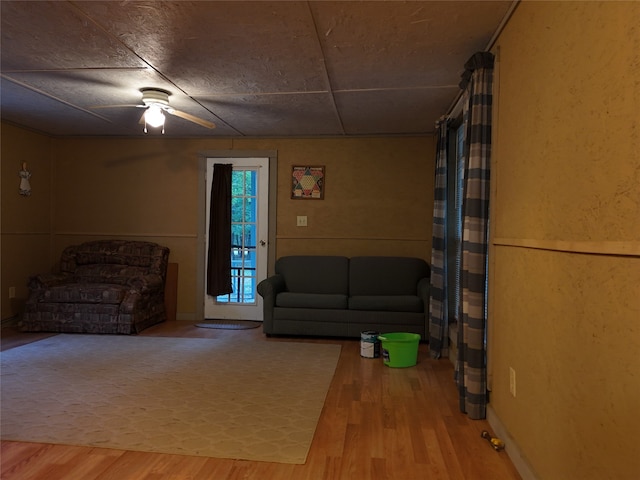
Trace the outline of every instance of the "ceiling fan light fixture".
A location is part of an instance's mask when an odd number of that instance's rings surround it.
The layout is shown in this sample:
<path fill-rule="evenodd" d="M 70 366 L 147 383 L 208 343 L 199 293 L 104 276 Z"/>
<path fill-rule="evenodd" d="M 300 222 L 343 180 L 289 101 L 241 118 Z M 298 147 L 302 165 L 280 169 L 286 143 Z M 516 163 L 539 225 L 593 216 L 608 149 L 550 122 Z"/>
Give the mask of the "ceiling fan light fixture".
<path fill-rule="evenodd" d="M 150 126 L 156 128 L 164 125 L 165 120 L 165 116 L 161 108 L 157 105 L 150 105 L 148 109 L 146 110 L 145 115 L 145 122 Z"/>

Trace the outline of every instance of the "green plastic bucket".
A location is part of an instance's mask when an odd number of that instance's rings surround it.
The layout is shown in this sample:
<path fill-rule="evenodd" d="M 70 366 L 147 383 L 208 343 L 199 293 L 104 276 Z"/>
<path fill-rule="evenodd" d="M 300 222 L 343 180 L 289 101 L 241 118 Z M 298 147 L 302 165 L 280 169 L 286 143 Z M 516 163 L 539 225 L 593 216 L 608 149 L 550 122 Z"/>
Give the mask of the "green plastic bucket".
<path fill-rule="evenodd" d="M 398 367 L 398 368 L 415 366 L 417 362 L 418 350 L 419 342 L 421 338 L 420 334 L 410 333 L 388 333 L 377 336 L 381 342 L 382 350 L 383 363 L 390 367 Z"/>

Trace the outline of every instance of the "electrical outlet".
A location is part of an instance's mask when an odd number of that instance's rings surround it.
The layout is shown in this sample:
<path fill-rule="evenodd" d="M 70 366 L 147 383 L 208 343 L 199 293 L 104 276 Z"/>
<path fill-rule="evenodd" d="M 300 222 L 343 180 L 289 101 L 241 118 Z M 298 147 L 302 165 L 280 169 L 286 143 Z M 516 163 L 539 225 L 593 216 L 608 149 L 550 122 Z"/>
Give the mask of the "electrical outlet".
<path fill-rule="evenodd" d="M 13 285 L 12 287 L 9 287 L 9 299 L 11 299 L 15 298 L 16 294 L 16 289 Z"/>
<path fill-rule="evenodd" d="M 509 367 L 509 390 L 511 394 L 515 399 L 516 396 L 516 374 L 515 370 L 511 367 Z"/>
<path fill-rule="evenodd" d="M 307 216 L 297 216 L 297 226 L 300 227 L 306 227 L 307 225 Z"/>

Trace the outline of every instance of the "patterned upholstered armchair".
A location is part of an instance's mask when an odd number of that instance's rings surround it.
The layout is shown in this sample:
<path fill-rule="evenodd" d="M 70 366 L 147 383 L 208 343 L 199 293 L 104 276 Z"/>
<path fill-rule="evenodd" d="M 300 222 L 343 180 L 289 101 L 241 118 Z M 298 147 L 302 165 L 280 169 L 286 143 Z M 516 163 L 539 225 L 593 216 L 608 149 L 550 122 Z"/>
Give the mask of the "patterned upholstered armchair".
<path fill-rule="evenodd" d="M 36 275 L 29 280 L 30 293 L 21 323 L 21 330 L 28 331 L 127 334 L 134 334 L 166 319 L 164 292 L 169 253 L 169 249 L 151 242 L 116 240 L 100 240 L 67 247 L 62 253 L 59 273 Z"/>

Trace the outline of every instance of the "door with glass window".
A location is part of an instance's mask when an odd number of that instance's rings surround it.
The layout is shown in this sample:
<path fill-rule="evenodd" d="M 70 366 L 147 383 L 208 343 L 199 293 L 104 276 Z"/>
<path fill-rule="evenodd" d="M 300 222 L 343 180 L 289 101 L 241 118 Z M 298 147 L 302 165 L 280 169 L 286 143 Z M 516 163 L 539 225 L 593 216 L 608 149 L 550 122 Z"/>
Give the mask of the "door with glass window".
<path fill-rule="evenodd" d="M 263 320 L 262 299 L 256 291 L 257 283 L 266 277 L 267 266 L 268 210 L 268 158 L 208 158 L 207 163 L 206 231 L 208 245 L 209 215 L 211 200 L 211 189 L 214 163 L 233 163 L 232 181 L 231 230 L 231 249 L 229 253 L 231 259 L 232 293 L 215 297 L 205 294 L 205 318 L 212 319 Z"/>

